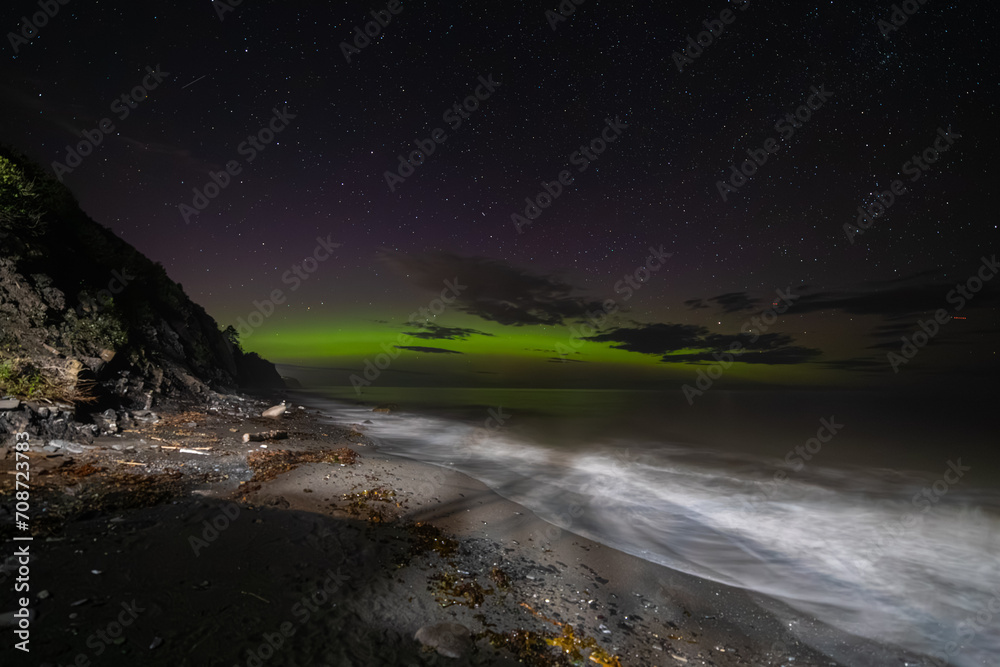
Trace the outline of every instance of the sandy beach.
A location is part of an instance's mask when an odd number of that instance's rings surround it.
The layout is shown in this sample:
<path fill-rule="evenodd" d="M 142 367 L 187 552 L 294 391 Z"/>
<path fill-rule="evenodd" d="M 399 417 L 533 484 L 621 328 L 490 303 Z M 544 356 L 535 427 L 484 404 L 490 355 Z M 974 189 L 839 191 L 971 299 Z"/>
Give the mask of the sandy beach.
<path fill-rule="evenodd" d="M 797 637 L 832 632 L 772 601 L 662 567 L 561 530 L 462 473 L 380 453 L 361 425 L 323 423 L 316 411 L 294 405 L 278 420 L 258 417 L 269 402 L 226 397 L 215 407 L 161 415 L 161 421 L 97 440 L 92 448 L 32 452 L 34 540 L 31 545 L 31 654 L 5 649 L 4 665 L 300 665 L 807 665 L 930 664 L 854 638 L 844 638 L 844 658 L 823 656 L 796 640 L 788 630 L 794 624 Z M 443 623 L 459 624 L 458 634 L 437 650 L 414 639 L 419 629 Z M 277 430 L 287 431 L 288 439 L 243 443 L 242 434 Z M 13 577 L 18 566 L 8 558 L 1 577 Z M 0 453 L 5 472 L 13 469 L 13 456 Z M 2 618 L 5 632 L 12 634 L 10 613 Z"/>

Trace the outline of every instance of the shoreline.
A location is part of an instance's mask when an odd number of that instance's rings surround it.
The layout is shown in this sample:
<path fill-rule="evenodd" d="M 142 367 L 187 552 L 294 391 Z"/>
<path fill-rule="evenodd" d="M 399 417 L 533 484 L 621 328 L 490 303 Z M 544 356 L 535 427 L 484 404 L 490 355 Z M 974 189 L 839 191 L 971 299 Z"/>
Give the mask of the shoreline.
<path fill-rule="evenodd" d="M 359 426 L 325 424 L 320 412 L 295 406 L 277 421 L 256 416 L 267 404 L 257 399 L 226 396 L 226 410 L 186 410 L 119 437 L 103 437 L 79 454 L 51 453 L 33 458 L 40 472 L 40 499 L 54 515 L 77 503 L 49 535 L 33 542 L 32 654 L 26 665 L 41 659 L 63 664 L 267 665 L 319 664 L 424 665 L 604 664 L 637 665 L 780 665 L 891 664 L 907 654 L 849 636 L 845 649 L 868 659 L 840 663 L 798 642 L 785 631 L 786 619 L 820 634 L 832 631 L 758 595 L 681 573 L 556 528 L 463 473 L 380 452 Z M 445 622 L 460 623 L 476 637 L 460 659 L 425 650 L 413 637 L 420 627 Z M 276 428 L 288 431 L 289 439 L 245 444 L 239 436 Z M 124 605 L 143 610 L 111 636 Z M 323 460 L 300 462 L 295 456 L 323 451 Z M 356 463 L 343 458 L 345 448 L 360 454 Z M 0 457 L 7 469 L 13 457 Z"/>

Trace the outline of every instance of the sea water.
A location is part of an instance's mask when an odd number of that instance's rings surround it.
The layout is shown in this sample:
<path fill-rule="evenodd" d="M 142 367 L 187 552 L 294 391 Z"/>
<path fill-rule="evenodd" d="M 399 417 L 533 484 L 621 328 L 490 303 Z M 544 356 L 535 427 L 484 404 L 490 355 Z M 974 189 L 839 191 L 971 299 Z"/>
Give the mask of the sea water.
<path fill-rule="evenodd" d="M 977 400 L 855 392 L 714 391 L 688 406 L 680 392 L 516 389 L 368 388 L 360 399 L 350 387 L 325 387 L 319 407 L 339 424 L 371 421 L 367 431 L 385 452 L 463 471 L 560 528 L 674 569 L 766 595 L 845 632 L 942 658 L 962 667 L 1000 665 L 1000 465 L 993 409 Z M 826 635 L 797 637 L 847 664 L 862 664 L 857 656 Z M 396 403 L 400 409 L 387 414 L 370 411 L 378 403 Z"/>

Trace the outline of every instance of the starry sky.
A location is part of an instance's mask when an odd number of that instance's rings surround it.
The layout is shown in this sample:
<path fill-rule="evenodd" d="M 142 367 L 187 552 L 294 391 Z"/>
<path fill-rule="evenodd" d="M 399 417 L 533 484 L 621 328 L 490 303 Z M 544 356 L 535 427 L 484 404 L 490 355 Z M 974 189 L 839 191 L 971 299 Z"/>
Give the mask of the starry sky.
<path fill-rule="evenodd" d="M 986 279 L 965 299 L 953 290 L 988 275 L 997 246 L 997 67 L 995 2 L 931 0 L 896 15 L 891 2 L 562 2 L 498 2 L 144 2 L 69 2 L 35 28 L 22 21 L 40 11 L 36 2 L 11 0 L 2 12 L 6 35 L 0 67 L 0 138 L 49 168 L 70 187 L 86 212 L 163 266 L 220 324 L 240 327 L 244 346 L 282 364 L 327 370 L 330 384 L 348 384 L 366 368 L 383 385 L 679 388 L 718 366 L 728 387 L 967 386 L 997 373 L 1000 282 Z M 941 326 L 907 357 L 903 345 L 943 308 Z M 860 230 L 857 213 L 891 192 L 895 180 L 900 194 Z"/>

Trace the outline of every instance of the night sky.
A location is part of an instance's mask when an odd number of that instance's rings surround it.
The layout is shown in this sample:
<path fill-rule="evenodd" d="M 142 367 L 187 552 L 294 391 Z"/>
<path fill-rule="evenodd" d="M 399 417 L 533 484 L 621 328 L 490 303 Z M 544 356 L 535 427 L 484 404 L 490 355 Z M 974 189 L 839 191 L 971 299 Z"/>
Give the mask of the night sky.
<path fill-rule="evenodd" d="M 970 386 L 997 373 L 998 312 L 996 183 L 998 169 L 996 3 L 912 0 L 894 14 L 892 2 L 569 2 L 548 2 L 389 3 L 223 2 L 93 2 L 70 0 L 33 33 L 20 19 L 40 11 L 35 1 L 11 0 L 2 12 L 6 35 L 0 72 L 1 138 L 62 177 L 86 212 L 163 266 L 220 324 L 241 326 L 243 345 L 276 362 L 332 369 L 329 381 L 344 385 L 370 361 L 386 365 L 375 385 L 634 387 L 678 388 L 722 363 L 727 386 Z M 892 204 L 857 234 L 858 207 L 868 207 L 898 179 Z M 101 141 L 77 162 L 66 153 L 89 136 Z M 902 336 L 922 344 L 905 357 Z M 367 24 L 375 38 L 353 42 Z M 546 207 L 525 213 L 527 197 Z"/>

